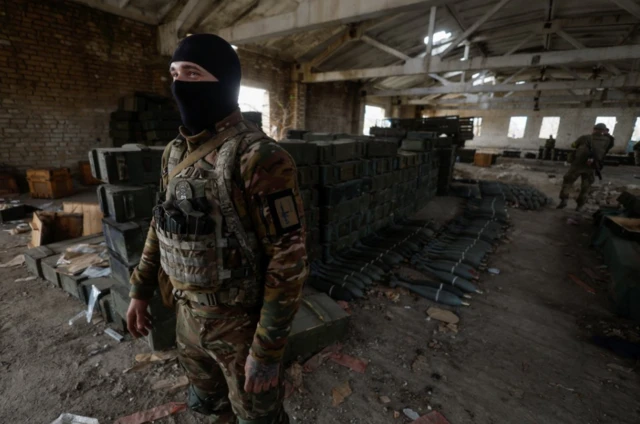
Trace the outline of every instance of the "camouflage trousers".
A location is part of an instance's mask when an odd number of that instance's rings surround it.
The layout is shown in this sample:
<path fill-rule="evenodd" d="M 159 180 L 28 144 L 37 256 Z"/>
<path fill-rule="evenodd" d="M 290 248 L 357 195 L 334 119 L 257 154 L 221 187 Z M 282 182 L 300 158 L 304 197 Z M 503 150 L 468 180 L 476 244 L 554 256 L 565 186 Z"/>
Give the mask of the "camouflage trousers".
<path fill-rule="evenodd" d="M 573 185 L 578 178 L 581 178 L 581 187 L 580 192 L 576 200 L 577 203 L 580 207 L 586 203 L 588 193 L 590 188 L 595 181 L 595 174 L 592 168 L 574 168 L 572 167 L 563 178 L 563 183 L 559 198 L 564 200 L 568 199 L 573 188 Z"/>
<path fill-rule="evenodd" d="M 176 330 L 179 359 L 192 386 L 201 398 L 205 398 L 211 413 L 212 422 L 218 424 L 236 423 L 241 424 L 289 424 L 289 418 L 283 408 L 284 390 L 282 373 L 279 387 L 268 392 L 259 394 L 249 394 L 244 391 L 245 376 L 244 367 L 259 319 L 259 311 L 252 311 L 236 306 L 206 306 L 178 299 L 177 322 Z"/>

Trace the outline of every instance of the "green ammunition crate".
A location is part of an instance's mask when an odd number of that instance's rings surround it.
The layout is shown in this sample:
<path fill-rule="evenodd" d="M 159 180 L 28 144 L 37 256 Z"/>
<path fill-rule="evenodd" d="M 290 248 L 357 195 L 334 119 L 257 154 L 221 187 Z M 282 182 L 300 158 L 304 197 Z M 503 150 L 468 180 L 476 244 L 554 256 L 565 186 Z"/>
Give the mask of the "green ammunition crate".
<path fill-rule="evenodd" d="M 97 190 L 99 204 L 104 216 L 111 218 L 117 222 L 124 222 L 136 219 L 150 218 L 155 204 L 155 198 L 157 190 L 156 186 L 149 185 L 145 186 L 129 186 L 107 185 L 100 185 Z"/>
<path fill-rule="evenodd" d="M 395 155 L 398 148 L 398 143 L 397 139 L 385 140 L 376 139 L 366 142 L 366 147 L 365 156 L 371 158 L 382 158 L 391 156 Z"/>
<path fill-rule="evenodd" d="M 318 206 L 318 196 L 319 198 L 318 191 L 315 189 L 300 190 L 300 195 L 302 199 L 304 209 L 306 210 Z"/>
<path fill-rule="evenodd" d="M 361 195 L 364 180 L 358 179 L 329 186 L 321 186 L 319 190 L 320 194 L 320 204 L 324 206 L 334 206 L 344 201 L 352 199 Z"/>
<path fill-rule="evenodd" d="M 320 213 L 319 208 L 315 207 L 304 211 L 305 223 L 307 231 L 311 230 L 318 227 L 320 222 L 319 219 Z"/>
<path fill-rule="evenodd" d="M 61 287 L 59 275 L 56 271 L 57 266 L 57 262 L 62 255 L 63 254 L 58 254 L 43 259 L 41 263 L 42 270 L 43 276 L 45 279 L 53 284 L 57 287 Z"/>
<path fill-rule="evenodd" d="M 357 141 L 347 139 L 340 139 L 342 140 L 328 141 L 316 141 L 312 142 L 318 147 L 318 159 L 320 164 L 330 164 L 358 159 Z"/>
<path fill-rule="evenodd" d="M 321 293 L 303 297 L 300 307 L 293 320 L 284 357 L 285 363 L 301 358 L 306 359 L 319 352 L 324 348 L 340 341 L 346 336 L 350 316 L 332 299 L 324 293 Z"/>
<path fill-rule="evenodd" d="M 86 304 L 88 304 L 90 297 L 92 289 L 94 286 L 98 289 L 100 293 L 98 297 L 98 300 L 110 294 L 111 287 L 118 283 L 111 278 L 105 277 L 103 278 L 95 278 L 89 279 L 81 283 L 79 291 L 80 299 Z"/>
<path fill-rule="evenodd" d="M 119 223 L 110 218 L 103 218 L 103 230 L 108 248 L 113 252 L 125 263 L 130 266 L 139 263 L 148 231 L 150 222 L 148 219 Z"/>
<path fill-rule="evenodd" d="M 89 278 L 78 275 L 71 275 L 65 274 L 58 272 L 59 276 L 61 288 L 68 293 L 77 298 L 82 300 L 81 288 L 81 284 Z"/>
<path fill-rule="evenodd" d="M 320 184 L 325 185 L 329 185 L 352 180 L 363 176 L 363 163 L 358 160 L 356 161 L 352 161 L 327 165 L 323 165 L 319 166 L 320 180 Z"/>
<path fill-rule="evenodd" d="M 335 134 L 329 133 L 314 133 L 308 132 L 303 135 L 304 141 L 310 142 L 325 141 L 330 141 L 335 140 Z"/>
<path fill-rule="evenodd" d="M 106 183 L 111 184 L 125 183 L 144 184 L 158 184 L 161 176 L 161 158 L 164 151 L 164 147 L 140 147 L 136 145 L 119 148 L 104 148 L 94 149 L 89 152 L 89 156 L 91 167 L 93 177 Z"/>
<path fill-rule="evenodd" d="M 296 165 L 303 166 L 316 165 L 318 161 L 318 153 L 316 145 L 305 141 L 285 139 L 280 141 L 279 143 L 293 158 Z"/>
<path fill-rule="evenodd" d="M 137 265 L 138 264 L 129 265 L 119 258 L 118 259 L 118 255 L 110 251 L 109 259 L 110 265 L 112 272 L 112 277 L 120 284 L 126 287 L 130 287 L 130 279 L 133 272 Z"/>
<path fill-rule="evenodd" d="M 298 183 L 301 188 L 306 188 L 315 186 L 319 184 L 319 171 L 318 166 L 314 165 L 312 166 L 308 166 L 298 167 Z"/>
<path fill-rule="evenodd" d="M 416 152 L 427 152 L 433 150 L 435 141 L 430 139 L 417 140 L 411 139 L 407 139 L 402 141 L 401 148 L 402 150 Z"/>

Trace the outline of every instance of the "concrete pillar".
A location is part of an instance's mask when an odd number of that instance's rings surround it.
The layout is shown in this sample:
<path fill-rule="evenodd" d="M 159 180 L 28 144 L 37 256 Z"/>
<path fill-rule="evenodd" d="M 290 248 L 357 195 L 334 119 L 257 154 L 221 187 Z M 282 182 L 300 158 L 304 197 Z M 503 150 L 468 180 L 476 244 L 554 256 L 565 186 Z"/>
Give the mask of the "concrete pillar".
<path fill-rule="evenodd" d="M 290 93 L 290 106 L 292 114 L 292 129 L 305 129 L 307 86 L 306 84 L 298 82 L 292 82 Z"/>

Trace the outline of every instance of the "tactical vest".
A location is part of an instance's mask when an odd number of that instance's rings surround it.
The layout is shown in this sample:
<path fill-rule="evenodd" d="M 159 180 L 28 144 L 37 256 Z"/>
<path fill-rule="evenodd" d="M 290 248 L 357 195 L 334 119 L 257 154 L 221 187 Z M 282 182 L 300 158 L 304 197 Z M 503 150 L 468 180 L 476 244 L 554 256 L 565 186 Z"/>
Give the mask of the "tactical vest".
<path fill-rule="evenodd" d="M 270 139 L 242 122 L 235 126 L 236 134 L 224 141 L 217 154 L 214 167 L 200 159 L 201 167 L 189 166 L 167 182 L 165 204 L 178 205 L 183 215 L 187 229 L 155 225 L 161 256 L 161 266 L 168 276 L 177 281 L 218 293 L 227 292 L 234 303 L 250 306 L 259 304 L 263 288 L 260 265 L 261 259 L 259 244 L 255 232 L 246 230 L 234 206 L 231 196 L 236 160 L 252 144 Z M 186 157 L 187 141 L 176 140 L 172 143 L 165 173 L 169 173 Z M 242 257 L 242 266 L 231 267 L 225 262 L 230 255 L 230 249 L 240 250 Z M 190 203 L 204 198 L 209 209 L 206 213 L 190 211 Z"/>

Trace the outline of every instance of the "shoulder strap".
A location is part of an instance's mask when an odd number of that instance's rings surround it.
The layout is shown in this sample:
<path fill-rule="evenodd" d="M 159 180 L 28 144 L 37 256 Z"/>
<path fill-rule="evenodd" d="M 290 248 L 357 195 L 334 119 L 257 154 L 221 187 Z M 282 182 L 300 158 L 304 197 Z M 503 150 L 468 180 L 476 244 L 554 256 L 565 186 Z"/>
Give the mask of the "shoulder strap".
<path fill-rule="evenodd" d="M 231 199 L 228 181 L 232 176 L 239 145 L 243 138 L 239 137 L 223 145 L 217 156 L 214 172 L 214 180 L 217 188 L 220 205 L 221 210 L 230 231 L 234 234 L 238 241 L 242 251 L 254 274 L 259 278 L 260 272 L 255 253 L 250 246 L 249 239 Z"/>

